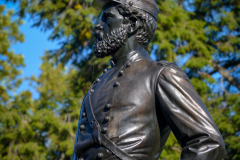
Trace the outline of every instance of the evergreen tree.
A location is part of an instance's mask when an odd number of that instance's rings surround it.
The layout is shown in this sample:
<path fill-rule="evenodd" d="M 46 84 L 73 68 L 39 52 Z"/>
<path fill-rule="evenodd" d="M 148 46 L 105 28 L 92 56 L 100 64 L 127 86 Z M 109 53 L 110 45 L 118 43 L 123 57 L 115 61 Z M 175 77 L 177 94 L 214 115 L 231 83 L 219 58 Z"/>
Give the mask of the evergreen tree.
<path fill-rule="evenodd" d="M 29 124 L 29 120 L 30 112 L 32 105 L 31 97 L 31 93 L 27 91 L 24 91 L 16 95 L 16 90 L 23 80 L 18 77 L 21 73 L 21 69 L 24 65 L 23 56 L 19 54 L 15 54 L 10 48 L 12 43 L 23 42 L 24 38 L 23 34 L 19 31 L 18 27 L 22 24 L 22 21 L 18 19 L 13 20 L 13 10 L 5 10 L 5 5 L 0 5 L 0 82 L 1 80 L 0 89 L 0 153 L 0 159 L 6 160 L 19 159 L 25 159 L 30 156 L 33 157 L 37 154 L 36 145 L 33 141 L 28 141 L 34 133 Z"/>
<path fill-rule="evenodd" d="M 1 78 L 0 90 L 0 159 L 7 160 L 30 159 L 34 160 L 47 159 L 71 159 L 77 126 L 83 91 L 74 89 L 73 82 L 76 83 L 77 75 L 75 69 L 70 69 L 66 70 L 62 64 L 60 64 L 54 67 L 53 63 L 47 61 L 46 56 L 43 60 L 43 64 L 41 66 L 42 73 L 38 78 L 32 77 L 31 82 L 34 86 L 40 97 L 35 100 L 31 98 L 32 95 L 30 91 L 23 91 L 16 95 L 17 88 L 20 86 L 23 79 L 19 78 L 21 74 L 21 68 L 25 66 L 23 56 L 19 54 L 14 54 L 14 52 L 10 50 L 11 46 L 11 43 L 24 42 L 24 37 L 18 28 L 22 23 L 22 21 L 18 19 L 13 20 L 13 11 L 11 10 L 6 11 L 4 5 L 0 5 L 0 58 L 0 80 Z"/>
<path fill-rule="evenodd" d="M 240 0 L 156 0 L 161 12 L 158 17 L 158 28 L 152 42 L 148 47 L 149 53 L 158 60 L 166 60 L 178 63 L 189 77 L 193 85 L 208 108 L 212 117 L 223 136 L 226 144 L 226 151 L 224 159 L 229 160 L 240 159 L 240 139 L 239 135 L 240 127 L 240 95 L 239 64 L 240 60 L 239 51 L 240 45 L 239 41 L 240 7 Z M 48 61 L 44 57 L 44 64 L 47 68 L 42 65 L 42 75 L 38 78 L 32 78 L 36 81 L 38 91 L 40 94 L 39 98 L 34 103 L 35 111 L 31 113 L 37 115 L 32 119 L 33 131 L 32 133 L 37 132 L 38 146 L 42 146 L 37 150 L 43 157 L 51 159 L 69 159 L 71 147 L 70 142 L 73 148 L 73 135 L 76 125 L 79 112 L 79 105 L 92 80 L 98 76 L 103 68 L 107 67 L 109 58 L 100 59 L 96 59 L 92 51 L 94 39 L 93 40 L 92 31 L 94 24 L 97 20 L 97 11 L 90 6 L 91 1 L 85 0 L 81 1 L 77 0 L 58 1 L 50 0 L 29 1 L 27 0 L 6 0 L 19 3 L 19 11 L 17 12 L 20 17 L 30 14 L 35 26 L 45 30 L 51 30 L 52 33 L 48 40 L 58 41 L 62 44 L 60 48 L 49 52 L 46 57 L 54 59 L 57 63 L 62 62 L 57 66 L 53 68 L 53 61 Z M 180 158 L 181 148 L 172 133 L 161 156 L 161 159 L 176 160 Z M 76 70 L 66 72 L 61 64 L 65 64 L 71 61 Z M 65 87 L 61 85 L 63 81 L 57 78 L 57 74 L 68 83 Z M 71 96 L 75 98 L 74 102 L 69 103 Z M 62 133 L 69 141 L 61 139 Z M 31 153 L 29 157 L 33 157 L 38 153 Z M 5 146 L 11 148 L 10 141 Z M 65 118 L 70 114 L 71 120 Z M 63 121 L 63 128 L 60 127 Z M 7 154 L 6 150 L 3 155 Z M 66 128 L 70 130 L 65 131 Z M 49 117 L 50 121 L 46 118 Z"/>
<path fill-rule="evenodd" d="M 59 64 L 56 66 L 54 66 L 52 61 L 48 61 L 45 55 L 41 67 L 41 73 L 39 77 L 31 77 L 31 82 L 34 87 L 39 95 L 39 97 L 34 102 L 34 109 L 33 114 L 31 117 L 31 125 L 32 129 L 36 132 L 34 139 L 38 144 L 38 146 L 44 148 L 42 155 L 42 159 L 60 159 L 58 160 L 68 159 L 70 160 L 73 152 L 75 137 L 80 110 L 81 105 L 81 101 L 84 95 L 82 90 L 74 91 L 73 81 L 72 81 L 77 74 L 76 70 L 69 68 L 68 69 L 64 68 L 63 64 Z"/>

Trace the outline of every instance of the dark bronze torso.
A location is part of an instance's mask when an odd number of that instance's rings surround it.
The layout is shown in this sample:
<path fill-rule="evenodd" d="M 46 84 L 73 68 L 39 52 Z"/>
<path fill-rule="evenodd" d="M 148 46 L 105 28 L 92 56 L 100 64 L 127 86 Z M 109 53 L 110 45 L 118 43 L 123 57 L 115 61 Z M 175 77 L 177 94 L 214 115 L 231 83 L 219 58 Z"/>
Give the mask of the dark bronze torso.
<path fill-rule="evenodd" d="M 220 133 L 211 118 L 209 113 L 185 73 L 174 64 L 167 62 L 157 62 L 152 60 L 145 54 L 136 54 L 129 59 L 131 63 L 127 63 L 111 68 L 99 77 L 99 81 L 93 85 L 90 98 L 88 93 L 84 100 L 81 111 L 82 115 L 77 133 L 77 142 L 75 145 L 75 152 L 78 158 L 82 158 L 85 160 L 102 159 L 111 160 L 120 159 L 103 145 L 99 145 L 90 126 L 86 112 L 86 108 L 90 108 L 90 100 L 91 102 L 93 111 L 97 121 L 99 122 L 101 130 L 101 134 L 103 134 L 121 149 L 132 157 L 137 160 L 157 160 L 160 155 L 171 130 L 172 130 L 183 149 L 181 157 L 182 160 L 194 159 L 203 160 L 211 158 L 214 160 L 220 160 L 223 154 L 224 144 Z M 77 160 L 74 155 L 72 160 Z"/>
<path fill-rule="evenodd" d="M 163 119 L 163 117 L 157 117 L 156 110 L 155 90 L 156 86 L 157 77 L 160 71 L 161 66 L 158 66 L 156 62 L 148 58 L 143 58 L 131 63 L 129 67 L 120 66 L 110 69 L 105 73 L 99 77 L 100 81 L 93 86 L 94 92 L 91 97 L 93 109 L 101 128 L 106 130 L 106 136 L 122 149 L 131 155 L 139 159 L 143 159 L 147 160 L 158 159 L 161 151 L 160 148 L 160 131 L 168 128 L 166 124 L 159 125 L 159 123 L 163 123 L 164 120 L 158 122 L 158 120 Z M 98 153 L 103 153 L 105 158 L 117 158 L 105 149 L 105 147 L 96 145 L 91 136 L 91 131 L 87 117 L 83 118 L 81 124 L 85 125 L 85 129 L 80 132 L 80 139 L 77 146 L 84 149 L 84 151 L 76 150 L 84 159 L 94 159 Z M 82 107 L 85 107 L 89 105 L 88 96 L 87 94 L 85 102 Z M 106 105 L 109 105 L 113 106 L 109 109 Z M 168 136 L 169 132 L 164 132 L 167 134 L 166 139 Z"/>

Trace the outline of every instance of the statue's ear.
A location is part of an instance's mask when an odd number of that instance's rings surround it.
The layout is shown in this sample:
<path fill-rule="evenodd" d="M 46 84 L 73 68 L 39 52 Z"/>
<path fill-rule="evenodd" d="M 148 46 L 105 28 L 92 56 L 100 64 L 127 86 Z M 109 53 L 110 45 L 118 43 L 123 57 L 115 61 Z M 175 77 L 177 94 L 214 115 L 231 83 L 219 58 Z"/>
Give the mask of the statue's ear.
<path fill-rule="evenodd" d="M 138 20 L 134 21 L 132 21 L 132 22 L 128 29 L 128 33 L 130 33 L 130 34 L 138 30 L 141 25 L 141 22 Z"/>

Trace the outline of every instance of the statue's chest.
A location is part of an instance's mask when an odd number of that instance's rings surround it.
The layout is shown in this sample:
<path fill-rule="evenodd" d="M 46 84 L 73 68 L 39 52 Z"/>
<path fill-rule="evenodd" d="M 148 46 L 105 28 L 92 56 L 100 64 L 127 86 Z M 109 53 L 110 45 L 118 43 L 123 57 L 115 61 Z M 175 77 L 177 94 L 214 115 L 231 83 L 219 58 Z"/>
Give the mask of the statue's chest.
<path fill-rule="evenodd" d="M 145 67 L 137 67 L 132 66 L 124 68 L 121 67 L 112 69 L 103 75 L 100 81 L 93 86 L 93 92 L 91 95 L 91 101 L 94 112 L 97 115 L 102 114 L 102 112 L 107 112 L 112 108 L 116 111 L 122 111 L 131 110 L 131 108 L 136 107 L 145 106 L 153 101 L 154 91 L 154 86 L 152 78 L 153 78 L 152 74 L 147 71 Z"/>

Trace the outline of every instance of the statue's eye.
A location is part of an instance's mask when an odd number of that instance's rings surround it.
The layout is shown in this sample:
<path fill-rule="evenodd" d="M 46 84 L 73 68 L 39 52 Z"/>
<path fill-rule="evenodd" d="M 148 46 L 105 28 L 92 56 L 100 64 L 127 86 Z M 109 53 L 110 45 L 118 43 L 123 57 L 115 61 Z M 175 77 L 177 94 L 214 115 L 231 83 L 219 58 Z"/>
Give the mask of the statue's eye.
<path fill-rule="evenodd" d="M 103 16 L 103 21 L 107 22 L 109 20 L 113 17 L 113 15 L 108 13 L 105 13 Z"/>

